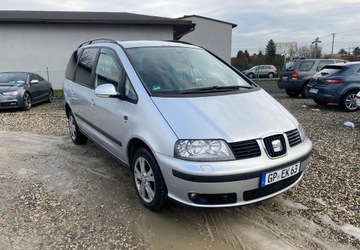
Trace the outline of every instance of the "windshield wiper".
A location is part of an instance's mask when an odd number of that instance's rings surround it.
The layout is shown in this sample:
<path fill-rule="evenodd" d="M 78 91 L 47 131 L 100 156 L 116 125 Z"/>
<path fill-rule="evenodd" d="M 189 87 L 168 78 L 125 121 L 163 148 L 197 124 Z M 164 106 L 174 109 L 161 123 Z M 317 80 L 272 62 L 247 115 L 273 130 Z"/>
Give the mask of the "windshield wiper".
<path fill-rule="evenodd" d="M 218 92 L 231 91 L 241 89 L 241 88 L 250 89 L 253 87 L 249 86 L 241 86 L 237 85 L 223 86 L 219 86 L 215 85 L 215 86 L 208 87 L 194 88 L 178 92 L 179 94 L 183 94 L 200 93 Z"/>

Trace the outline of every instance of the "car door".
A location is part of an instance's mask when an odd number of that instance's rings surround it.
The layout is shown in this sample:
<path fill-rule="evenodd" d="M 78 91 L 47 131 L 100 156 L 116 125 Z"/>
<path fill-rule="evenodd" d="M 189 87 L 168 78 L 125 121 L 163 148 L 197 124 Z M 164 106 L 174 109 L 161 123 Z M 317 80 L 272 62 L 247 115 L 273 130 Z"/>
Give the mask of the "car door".
<path fill-rule="evenodd" d="M 125 136 L 123 127 L 126 122 L 126 116 L 124 112 L 129 104 L 126 100 L 122 100 L 119 98 L 104 98 L 93 95 L 92 100 L 93 103 L 92 108 L 92 114 L 91 121 L 98 133 L 96 134 L 98 142 L 110 152 L 121 160 L 125 160 L 120 156 L 125 155 L 124 150 L 124 140 Z M 125 75 L 125 72 L 115 51 L 109 48 L 102 48 L 100 52 L 95 70 L 94 78 L 95 88 L 103 84 L 112 84 L 118 92 L 123 91 L 125 82 L 128 81 Z"/>
<path fill-rule="evenodd" d="M 38 83 L 37 83 L 39 87 L 39 101 L 44 101 L 48 99 L 49 93 L 49 86 L 47 82 L 44 78 L 39 75 L 35 74 L 36 78 L 38 79 Z"/>
<path fill-rule="evenodd" d="M 38 79 L 36 75 L 37 74 L 30 74 L 29 77 L 29 83 L 30 87 L 29 87 L 31 95 L 32 101 L 34 103 L 38 102 L 41 100 L 41 96 L 43 91 L 41 84 L 40 84 Z"/>

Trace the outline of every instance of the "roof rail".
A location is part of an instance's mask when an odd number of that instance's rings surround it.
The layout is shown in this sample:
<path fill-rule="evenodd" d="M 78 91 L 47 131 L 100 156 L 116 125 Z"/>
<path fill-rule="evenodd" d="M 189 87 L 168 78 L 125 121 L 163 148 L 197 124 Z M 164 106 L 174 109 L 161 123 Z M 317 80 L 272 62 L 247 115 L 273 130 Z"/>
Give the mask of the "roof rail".
<path fill-rule="evenodd" d="M 78 48 L 79 48 L 85 45 L 93 44 L 93 42 L 99 42 L 97 43 L 104 42 L 113 43 L 117 44 L 117 41 L 115 39 L 107 37 L 102 37 L 98 38 L 92 39 L 81 44 L 80 44 Z"/>

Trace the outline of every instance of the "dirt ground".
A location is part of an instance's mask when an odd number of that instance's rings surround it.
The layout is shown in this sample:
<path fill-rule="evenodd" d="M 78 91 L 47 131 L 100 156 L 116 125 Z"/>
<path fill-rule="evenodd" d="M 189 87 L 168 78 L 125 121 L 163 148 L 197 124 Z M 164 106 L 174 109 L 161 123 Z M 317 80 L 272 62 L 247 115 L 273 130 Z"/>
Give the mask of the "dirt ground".
<path fill-rule="evenodd" d="M 326 236 L 328 230 L 340 230 L 360 237 L 359 228 L 342 228 L 330 222 L 326 229 L 303 217 L 301 212 L 308 208 L 303 205 L 287 200 L 282 195 L 257 204 L 234 208 L 210 209 L 199 209 L 186 207 L 172 203 L 162 213 L 153 213 L 144 208 L 137 199 L 129 171 L 91 143 L 83 146 L 74 146 L 68 137 L 39 135 L 23 132 L 13 132 L 1 131 L 0 136 L 0 249 L 217 249 L 356 249 L 348 245 L 343 245 Z"/>

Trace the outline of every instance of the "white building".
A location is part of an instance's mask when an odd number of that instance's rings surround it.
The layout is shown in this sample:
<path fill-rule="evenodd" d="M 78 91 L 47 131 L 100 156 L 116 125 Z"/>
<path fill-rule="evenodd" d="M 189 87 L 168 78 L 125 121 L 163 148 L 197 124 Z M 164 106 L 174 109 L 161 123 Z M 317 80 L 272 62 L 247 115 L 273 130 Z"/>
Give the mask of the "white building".
<path fill-rule="evenodd" d="M 202 46 L 218 56 L 225 61 L 229 63 L 231 62 L 232 31 L 237 25 L 232 23 L 226 22 L 205 17 L 196 15 L 187 15 L 178 19 L 185 20 L 189 20 L 193 21 L 196 25 L 195 31 L 185 34 L 181 39 L 182 41 L 186 41 L 196 45 Z"/>
<path fill-rule="evenodd" d="M 45 11 L 0 11 L 0 71 L 26 71 L 38 73 L 52 82 L 54 89 L 61 89 L 65 70 L 70 55 L 82 42 L 99 37 L 109 37 L 119 40 L 137 40 L 141 39 L 154 40 L 184 40 L 205 47 L 226 61 L 230 63 L 231 45 L 231 28 L 237 25 L 197 16 L 187 16 L 177 19 L 159 17 L 126 13 L 96 12 L 67 12 Z M 190 32 L 194 32 L 193 36 L 188 36 L 184 39 L 181 38 Z M 196 25 L 199 30 L 194 31 Z"/>

